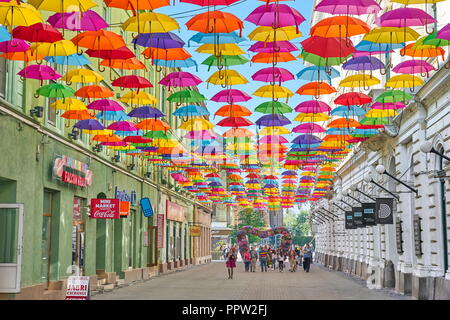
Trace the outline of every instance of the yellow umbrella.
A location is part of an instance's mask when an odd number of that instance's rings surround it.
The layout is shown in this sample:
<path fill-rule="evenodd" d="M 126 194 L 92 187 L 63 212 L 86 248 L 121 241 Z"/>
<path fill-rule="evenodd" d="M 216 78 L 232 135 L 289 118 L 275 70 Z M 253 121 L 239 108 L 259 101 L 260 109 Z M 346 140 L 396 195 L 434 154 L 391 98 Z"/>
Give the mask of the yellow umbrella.
<path fill-rule="evenodd" d="M 72 12 L 80 12 L 78 11 L 84 12 L 98 5 L 90 0 L 29 0 L 28 3 L 32 5 L 37 9 L 61 13 Z"/>
<path fill-rule="evenodd" d="M 404 42 L 413 41 L 420 37 L 419 33 L 408 27 L 379 27 L 373 29 L 368 33 L 364 36 L 363 40 L 378 43 L 400 43 Z"/>
<path fill-rule="evenodd" d="M 179 145 L 180 143 L 179 144 L 178 140 L 172 139 L 168 140 L 162 139 L 153 139 L 152 143 L 151 141 L 152 146 L 163 147 L 175 147 Z"/>
<path fill-rule="evenodd" d="M 255 147 L 249 143 L 233 143 L 228 145 L 227 144 L 226 150 L 244 150 L 246 151 L 251 150 L 255 150 Z"/>
<path fill-rule="evenodd" d="M 92 135 L 107 135 L 111 136 L 115 133 L 113 132 L 115 131 L 106 129 L 100 130 L 91 130 L 83 129 L 82 132 L 85 133 Z"/>
<path fill-rule="evenodd" d="M 196 131 L 207 130 L 212 129 L 214 125 L 210 122 L 207 120 L 203 118 L 192 118 L 182 123 L 179 127 L 179 129 L 183 129 L 189 131 Z"/>
<path fill-rule="evenodd" d="M 74 69 L 69 71 L 60 79 L 69 83 L 75 82 L 78 83 L 95 83 L 99 82 L 103 80 L 103 77 L 99 74 L 91 70 L 85 69 Z"/>
<path fill-rule="evenodd" d="M 265 98 L 276 98 L 274 99 L 285 98 L 287 99 L 295 94 L 292 91 L 285 87 L 277 85 L 265 85 L 257 89 L 253 94 L 253 95 Z"/>
<path fill-rule="evenodd" d="M 34 24 L 43 22 L 41 15 L 33 6 L 27 3 L 19 3 L 13 0 L 9 2 L 0 2 L 0 25 L 10 26 L 29 26 Z"/>
<path fill-rule="evenodd" d="M 225 55 L 239 55 L 247 53 L 245 52 L 237 45 L 233 43 L 228 43 L 224 44 L 204 44 L 195 50 L 200 53 L 204 53 L 218 56 Z"/>
<path fill-rule="evenodd" d="M 139 13 L 135 16 L 131 17 L 122 25 L 122 29 L 126 31 L 141 33 L 164 33 L 180 28 L 176 20 L 172 18 L 167 15 L 158 13 L 150 12 L 146 12 L 144 13 Z"/>
<path fill-rule="evenodd" d="M 133 150 L 137 148 L 133 146 L 108 146 L 109 149 L 120 151 L 127 150 Z"/>
<path fill-rule="evenodd" d="M 261 26 L 254 29 L 248 36 L 250 40 L 257 41 L 267 42 L 282 41 L 286 41 L 294 39 L 302 36 L 300 30 L 297 34 L 297 30 L 295 26 L 290 26 L 278 28 L 274 28 L 267 26 Z"/>
<path fill-rule="evenodd" d="M 73 98 L 64 98 L 66 99 L 61 99 L 54 102 L 50 105 L 52 107 L 61 110 L 87 110 L 87 108 L 85 104 L 80 100 Z"/>
<path fill-rule="evenodd" d="M 147 93 L 143 91 L 138 92 L 134 91 L 132 91 L 128 93 L 119 98 L 119 102 L 120 101 L 124 103 L 138 105 L 148 105 L 146 104 L 154 105 L 158 103 L 158 101 L 154 96 Z"/>
<path fill-rule="evenodd" d="M 366 88 L 380 83 L 380 80 L 370 75 L 362 74 L 355 74 L 357 75 L 352 75 L 347 77 L 341 81 L 340 80 L 339 86 L 344 87 L 356 88 L 360 87 L 364 87 Z"/>
<path fill-rule="evenodd" d="M 305 171 L 301 174 L 304 176 L 315 176 L 316 174 L 315 172 L 311 171 Z"/>
<path fill-rule="evenodd" d="M 349 143 L 345 141 L 325 141 L 321 143 L 322 148 L 323 147 L 342 147 L 348 145 Z"/>
<path fill-rule="evenodd" d="M 248 80 L 235 70 L 218 70 L 207 79 L 206 82 L 211 83 L 215 85 L 221 85 L 223 86 L 228 85 L 232 85 L 243 84 L 248 83 Z"/>
<path fill-rule="evenodd" d="M 331 118 L 327 115 L 323 113 L 299 113 L 295 119 L 294 118 L 295 121 L 304 122 L 315 122 L 326 121 L 330 119 Z"/>
<path fill-rule="evenodd" d="M 53 43 L 40 42 L 32 43 L 30 49 L 33 53 L 33 55 L 54 56 L 68 56 L 76 53 L 77 49 L 75 45 L 72 41 L 68 40 L 61 40 Z"/>
<path fill-rule="evenodd" d="M 269 135 L 278 135 L 289 134 L 290 132 L 287 128 L 279 126 L 275 127 L 264 127 L 261 131 L 260 129 L 259 134 L 260 136 Z"/>
<path fill-rule="evenodd" d="M 365 117 L 372 118 L 393 117 L 399 114 L 394 110 L 392 109 L 371 109 L 366 113 Z"/>
<path fill-rule="evenodd" d="M 386 87 L 397 88 L 412 88 L 418 86 L 424 85 L 424 81 L 420 78 L 416 76 L 407 74 L 401 74 L 403 75 L 398 75 L 391 78 L 387 81 L 385 85 Z"/>

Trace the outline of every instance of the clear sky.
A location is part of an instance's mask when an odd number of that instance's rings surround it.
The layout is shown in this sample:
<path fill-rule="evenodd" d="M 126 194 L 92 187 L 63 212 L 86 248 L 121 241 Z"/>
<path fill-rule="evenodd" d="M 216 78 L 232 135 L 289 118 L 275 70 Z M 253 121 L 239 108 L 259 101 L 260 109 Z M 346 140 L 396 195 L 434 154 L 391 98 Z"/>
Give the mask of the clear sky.
<path fill-rule="evenodd" d="M 270 101 L 270 99 L 257 97 L 252 95 L 259 87 L 268 83 L 251 80 L 251 76 L 257 71 L 271 66 L 271 64 L 253 63 L 248 63 L 244 65 L 232 66 L 229 68 L 237 71 L 249 80 L 248 84 L 232 86 L 233 88 L 241 90 L 252 96 L 251 100 L 239 104 L 244 106 L 253 112 L 256 106 L 263 102 Z M 181 3 L 176 0 L 175 6 L 170 6 L 154 10 L 157 12 L 167 14 L 171 16 L 177 20 L 181 28 L 180 34 L 178 34 L 185 42 L 198 32 L 187 30 L 185 23 L 195 15 L 206 11 L 206 7 L 201 7 L 196 5 L 185 3 Z M 243 37 L 247 38 L 248 34 L 254 30 L 257 26 L 244 20 L 251 12 L 259 6 L 265 5 L 265 2 L 254 0 L 242 0 L 228 7 L 218 6 L 215 9 L 234 14 L 241 19 L 244 23 Z M 313 0 L 297 0 L 295 1 L 283 1 L 282 3 L 290 6 L 298 10 L 307 19 L 300 26 L 300 30 L 303 36 L 290 41 L 301 49 L 300 42 L 309 37 L 310 19 L 312 11 Z M 196 42 L 191 42 L 191 47 L 185 46 L 199 66 L 197 73 L 195 67 L 189 68 L 184 68 L 183 71 L 187 71 L 197 75 L 204 81 L 218 69 L 213 66 L 209 72 L 207 66 L 200 64 L 210 55 L 198 53 L 194 50 L 199 46 Z M 304 67 L 301 58 L 295 61 L 284 63 L 280 63 L 276 66 L 290 70 L 295 75 Z M 200 92 L 209 98 L 223 89 L 221 86 L 210 85 L 208 89 L 205 81 L 198 86 Z M 306 81 L 295 79 L 282 84 L 293 92 L 306 83 Z M 301 102 L 310 98 L 296 94 L 288 100 L 288 104 L 293 108 Z M 224 103 L 216 103 L 212 101 L 207 101 L 207 106 L 212 116 Z M 247 51 L 254 41 L 247 40 L 238 44 L 243 51 Z M 256 112 L 248 118 L 254 122 L 264 114 Z M 211 122 L 215 124 L 220 121 L 223 117 L 210 117 Z M 298 113 L 293 112 L 285 115 L 292 121 Z M 214 131 L 221 133 L 230 128 L 221 128 L 216 126 Z M 284 135 L 290 141 L 299 134 Z M 250 60 L 255 53 L 249 51 L 245 56 Z M 291 129 L 300 123 L 294 122 L 287 128 Z M 296 51 L 291 53 L 297 57 L 301 51 Z M 255 125 L 247 128 L 253 131 L 255 130 Z M 193 10 L 197 11 L 189 12 Z"/>

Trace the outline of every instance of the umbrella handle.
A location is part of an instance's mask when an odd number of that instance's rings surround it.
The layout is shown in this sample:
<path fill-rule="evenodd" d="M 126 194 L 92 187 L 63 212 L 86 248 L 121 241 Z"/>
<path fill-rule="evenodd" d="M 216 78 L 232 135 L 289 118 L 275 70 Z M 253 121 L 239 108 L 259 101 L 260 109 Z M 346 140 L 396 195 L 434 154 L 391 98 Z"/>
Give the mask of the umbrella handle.
<path fill-rule="evenodd" d="M 23 81 L 27 80 L 26 79 L 25 77 L 21 76 L 20 75 L 20 80 Z"/>
<path fill-rule="evenodd" d="M 66 127 L 64 128 L 69 128 L 70 126 L 70 120 L 66 122 L 65 122 L 64 126 Z"/>
<path fill-rule="evenodd" d="M 103 72 L 106 70 L 106 67 L 102 66 L 103 65 L 98 64 L 98 71 Z"/>
<path fill-rule="evenodd" d="M 435 32 L 435 28 L 434 26 L 431 30 L 431 32 L 429 32 L 428 27 L 428 25 L 426 25 L 425 30 L 428 35 L 430 35 L 434 33 Z"/>
<path fill-rule="evenodd" d="M 35 92 L 33 95 L 35 98 L 39 98 L 41 96 L 39 94 Z"/>
<path fill-rule="evenodd" d="M 77 53 L 79 56 L 83 55 L 83 50 L 78 48 L 77 49 Z"/>
<path fill-rule="evenodd" d="M 36 64 L 38 65 L 42 65 L 43 64 L 43 60 L 39 59 L 40 60 L 36 60 Z"/>
<path fill-rule="evenodd" d="M 364 90 L 367 91 L 370 89 L 370 86 L 365 87 L 367 86 L 364 84 Z"/>
<path fill-rule="evenodd" d="M 428 76 L 427 72 L 422 72 L 419 74 L 423 77 L 424 77 Z"/>
<path fill-rule="evenodd" d="M 156 73 L 157 72 L 161 72 L 163 69 L 163 67 L 156 65 L 155 68 Z"/>
<path fill-rule="evenodd" d="M 450 69 L 450 60 L 448 60 L 446 64 L 444 66 L 445 69 Z"/>
<path fill-rule="evenodd" d="M 384 67 L 386 68 L 380 68 L 379 72 L 380 72 L 381 75 L 386 75 L 387 73 L 387 66 Z"/>
<path fill-rule="evenodd" d="M 135 39 L 139 36 L 139 32 L 137 35 L 134 33 L 131 34 L 131 35 L 133 39 Z"/>
<path fill-rule="evenodd" d="M 70 86 L 71 84 L 72 86 L 72 81 L 66 81 L 66 85 Z"/>

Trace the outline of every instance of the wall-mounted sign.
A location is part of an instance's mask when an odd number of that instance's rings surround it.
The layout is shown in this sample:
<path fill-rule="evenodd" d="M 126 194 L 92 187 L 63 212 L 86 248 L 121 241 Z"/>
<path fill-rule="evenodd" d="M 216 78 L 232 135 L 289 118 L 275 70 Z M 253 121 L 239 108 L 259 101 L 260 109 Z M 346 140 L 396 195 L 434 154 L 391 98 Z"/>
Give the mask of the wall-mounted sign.
<path fill-rule="evenodd" d="M 422 233 L 421 224 L 421 219 L 418 214 L 415 214 L 413 219 L 414 231 L 414 237 L 415 251 L 415 255 L 419 257 L 422 256 L 423 252 L 422 251 L 422 244 L 421 231 Z"/>
<path fill-rule="evenodd" d="M 120 201 L 119 203 L 119 207 L 120 217 L 123 218 L 129 216 L 130 212 L 130 202 L 126 201 Z"/>
<path fill-rule="evenodd" d="M 397 252 L 399 255 L 403 254 L 403 246 L 402 233 L 403 235 L 402 227 L 402 223 L 399 217 L 398 218 L 397 216 L 395 225 L 396 227 L 396 236 Z"/>
<path fill-rule="evenodd" d="M 131 191 L 129 194 L 126 190 L 120 191 L 118 187 L 116 185 L 115 190 L 115 198 L 121 200 L 119 201 L 123 201 L 130 202 L 132 206 L 135 206 L 136 204 L 136 191 Z"/>
<path fill-rule="evenodd" d="M 375 218 L 376 204 L 374 203 L 363 203 L 362 206 L 363 214 L 363 218 L 366 226 L 372 226 L 376 225 L 376 216 Z"/>
<path fill-rule="evenodd" d="M 393 224 L 393 217 L 394 203 L 393 198 L 376 198 L 376 220 L 377 224 Z"/>
<path fill-rule="evenodd" d="M 81 187 L 91 186 L 92 182 L 92 171 L 88 170 L 88 165 L 80 161 L 74 159 L 67 156 L 60 156 L 55 158 L 53 166 L 53 176 L 57 179 L 62 181 L 62 182 Z"/>
<path fill-rule="evenodd" d="M 353 221 L 356 228 L 364 228 L 365 226 L 364 220 L 363 217 L 363 211 L 362 207 L 353 207 Z"/>
<path fill-rule="evenodd" d="M 71 276 L 67 278 L 66 300 L 87 300 L 89 296 L 89 281 L 90 277 L 88 276 Z"/>
<path fill-rule="evenodd" d="M 120 218 L 120 199 L 91 199 L 91 212 L 90 217 L 100 219 L 116 219 Z"/>
<path fill-rule="evenodd" d="M 191 226 L 190 229 L 190 235 L 194 237 L 200 237 L 201 235 L 201 227 L 199 226 Z"/>
<path fill-rule="evenodd" d="M 164 246 L 164 229 L 165 231 L 164 224 L 164 218 L 165 218 L 163 214 L 158 214 L 157 217 L 157 248 L 163 248 Z"/>
<path fill-rule="evenodd" d="M 168 200 L 166 200 L 166 212 L 167 220 L 171 220 L 179 222 L 184 222 L 185 218 L 184 213 L 184 207 Z"/>
<path fill-rule="evenodd" d="M 345 228 L 348 229 L 356 229 L 356 227 L 353 221 L 353 211 L 345 211 Z"/>
<path fill-rule="evenodd" d="M 153 216 L 153 210 L 150 199 L 148 198 L 142 198 L 140 201 L 140 205 L 143 213 L 145 217 L 149 217 Z"/>

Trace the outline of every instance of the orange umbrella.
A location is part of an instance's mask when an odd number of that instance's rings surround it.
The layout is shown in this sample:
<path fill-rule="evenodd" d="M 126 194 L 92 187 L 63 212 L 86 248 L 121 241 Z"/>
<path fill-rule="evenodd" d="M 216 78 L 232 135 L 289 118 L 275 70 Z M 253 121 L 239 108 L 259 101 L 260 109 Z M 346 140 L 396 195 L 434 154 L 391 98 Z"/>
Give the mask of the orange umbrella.
<path fill-rule="evenodd" d="M 13 52 L 7 52 L 3 53 L 0 57 L 10 60 L 17 61 L 23 61 L 27 63 L 33 61 L 40 60 L 44 59 L 45 56 L 41 55 L 37 55 L 32 52 L 33 51 L 29 49 L 25 51 Z"/>
<path fill-rule="evenodd" d="M 341 128 L 358 127 L 362 125 L 357 121 L 353 119 L 340 118 L 330 122 L 328 125 L 329 128 Z"/>
<path fill-rule="evenodd" d="M 111 7 L 127 10 L 131 10 L 135 12 L 138 10 L 153 10 L 162 7 L 170 5 L 170 0 L 104 0 L 106 6 Z"/>
<path fill-rule="evenodd" d="M 317 96 L 329 94 L 333 93 L 338 91 L 335 88 L 324 82 L 311 82 L 306 84 L 299 88 L 296 92 L 300 95 L 308 95 Z"/>
<path fill-rule="evenodd" d="M 323 141 L 342 141 L 347 140 L 353 138 L 352 136 L 348 135 L 326 135 L 323 139 Z"/>
<path fill-rule="evenodd" d="M 170 129 L 170 126 L 163 122 L 163 121 L 156 119 L 145 119 L 137 124 L 136 126 L 137 128 L 142 130 L 159 131 L 166 131 Z"/>
<path fill-rule="evenodd" d="M 204 33 L 229 33 L 236 30 L 240 30 L 240 36 L 242 35 L 243 23 L 239 18 L 232 14 L 224 12 L 218 11 L 207 11 L 207 12 L 199 14 L 190 19 L 186 24 L 188 30 L 192 30 L 197 31 Z"/>
<path fill-rule="evenodd" d="M 95 135 L 92 139 L 93 141 L 106 142 L 117 142 L 122 141 L 119 136 L 115 135 L 109 136 L 111 135 Z"/>
<path fill-rule="evenodd" d="M 443 48 L 439 47 L 435 47 L 426 45 L 420 46 L 415 49 L 412 48 L 415 43 L 410 43 L 412 44 L 409 44 L 404 48 L 400 50 L 400 54 L 403 56 L 418 57 L 422 58 L 442 56 L 443 60 L 445 60 L 445 51 Z"/>
<path fill-rule="evenodd" d="M 133 58 L 123 59 L 106 59 L 101 62 L 100 65 L 116 69 L 137 70 L 146 68 L 144 64 L 135 57 L 131 57 Z"/>
<path fill-rule="evenodd" d="M 243 128 L 233 128 L 231 129 L 230 129 L 223 134 L 223 137 L 227 138 L 238 137 L 250 137 L 254 136 L 254 133 L 247 129 Z"/>
<path fill-rule="evenodd" d="M 86 110 L 70 110 L 66 111 L 60 116 L 67 119 L 83 120 L 90 119 L 94 119 L 94 117 L 90 115 L 88 111 Z"/>
<path fill-rule="evenodd" d="M 175 154 L 187 152 L 184 149 L 179 146 L 175 147 L 159 147 L 156 151 L 156 153 L 163 154 Z"/>
<path fill-rule="evenodd" d="M 238 117 L 249 116 L 253 113 L 252 112 L 243 106 L 239 105 L 223 105 L 215 114 L 215 116 L 230 117 Z"/>
<path fill-rule="evenodd" d="M 75 96 L 83 98 L 96 99 L 112 97 L 114 96 L 114 92 L 107 88 L 103 86 L 95 85 L 88 85 L 90 86 L 85 86 L 81 88 L 75 92 Z"/>
<path fill-rule="evenodd" d="M 311 36 L 318 36 L 327 38 L 334 37 L 348 37 L 368 33 L 370 30 L 370 26 L 363 21 L 357 18 L 346 16 L 336 16 L 332 17 L 326 18 L 317 23 L 312 27 L 310 32 Z"/>
<path fill-rule="evenodd" d="M 70 40 L 77 46 L 94 50 L 114 50 L 126 46 L 126 44 L 121 36 L 113 32 L 104 30 L 100 30 L 96 31 L 86 31 L 79 34 Z"/>
<path fill-rule="evenodd" d="M 295 61 L 296 59 L 291 53 L 287 52 L 283 52 L 269 53 L 261 52 L 252 57 L 251 61 L 255 63 L 266 63 Z"/>
<path fill-rule="evenodd" d="M 142 53 L 147 59 L 171 60 L 185 60 L 193 56 L 183 48 L 177 48 L 165 49 L 149 47 L 145 49 Z"/>

